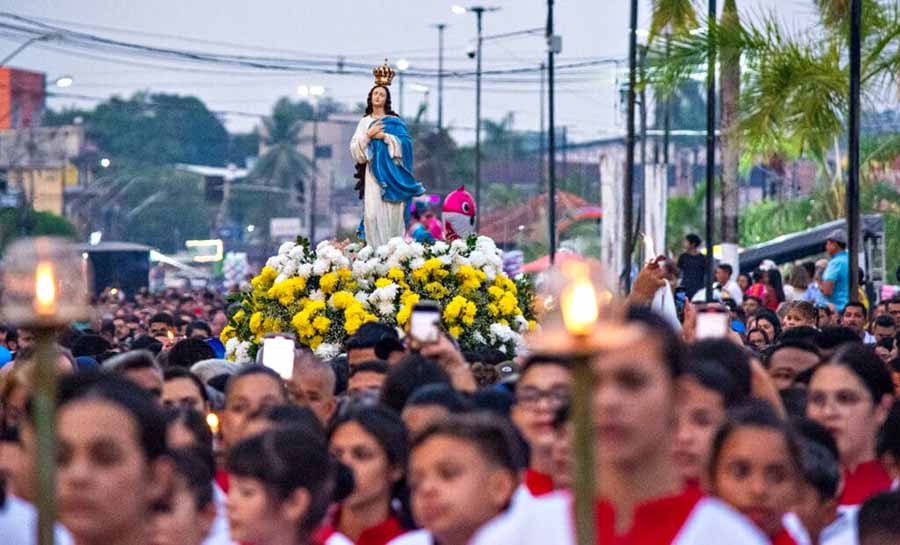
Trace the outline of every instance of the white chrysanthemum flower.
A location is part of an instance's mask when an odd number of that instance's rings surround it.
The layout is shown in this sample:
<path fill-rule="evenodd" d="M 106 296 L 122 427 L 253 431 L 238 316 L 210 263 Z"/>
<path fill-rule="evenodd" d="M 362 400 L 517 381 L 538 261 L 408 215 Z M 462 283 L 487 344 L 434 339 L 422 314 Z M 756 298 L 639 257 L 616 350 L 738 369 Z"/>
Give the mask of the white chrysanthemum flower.
<path fill-rule="evenodd" d="M 235 351 L 235 363 L 243 365 L 252 363 L 252 360 L 249 354 L 249 351 L 252 344 L 248 341 L 242 341 L 237 347 Z"/>
<path fill-rule="evenodd" d="M 487 264 L 487 257 L 482 251 L 474 250 L 468 257 L 472 267 L 479 268 L 479 269 L 483 267 Z"/>
<path fill-rule="evenodd" d="M 237 348 L 241 341 L 236 337 L 232 337 L 226 341 L 225 346 L 225 355 L 226 359 L 230 359 L 235 353 Z"/>
<path fill-rule="evenodd" d="M 305 278 L 309 278 L 313 271 L 313 267 L 311 264 L 305 263 L 297 267 L 296 275 Z"/>
<path fill-rule="evenodd" d="M 395 313 L 395 307 L 393 303 L 387 302 L 381 302 L 376 307 L 381 316 L 386 317 L 392 317 Z"/>
<path fill-rule="evenodd" d="M 522 333 L 528 331 L 529 325 L 527 320 L 523 315 L 518 315 L 515 317 L 515 321 L 517 328 L 517 332 Z"/>
<path fill-rule="evenodd" d="M 472 336 L 473 339 L 476 343 L 481 344 L 487 344 L 486 340 L 480 331 L 475 331 Z"/>
<path fill-rule="evenodd" d="M 451 242 L 451 249 L 457 252 L 461 252 L 467 250 L 468 247 L 466 242 L 461 239 L 457 239 Z"/>
<path fill-rule="evenodd" d="M 271 256 L 266 262 L 266 266 L 271 268 L 276 271 L 280 271 L 282 267 L 282 261 L 281 256 Z"/>
<path fill-rule="evenodd" d="M 279 246 L 278 254 L 283 256 L 289 254 L 291 250 L 293 250 L 296 245 L 294 242 L 284 242 Z"/>
<path fill-rule="evenodd" d="M 370 295 L 362 291 L 359 291 L 354 294 L 354 298 L 365 306 L 367 307 L 369 306 L 368 301 L 368 296 Z"/>
<path fill-rule="evenodd" d="M 425 262 L 425 258 L 418 257 L 413 259 L 409 263 L 411 270 L 416 270 L 420 269 L 424 266 Z"/>
<path fill-rule="evenodd" d="M 367 261 L 371 258 L 374 251 L 372 247 L 366 245 L 357 255 L 357 260 Z"/>
<path fill-rule="evenodd" d="M 330 269 L 331 263 L 325 260 L 319 259 L 313 265 L 313 273 L 317 276 L 321 276 L 327 273 Z"/>
<path fill-rule="evenodd" d="M 302 259 L 304 255 L 304 246 L 296 246 L 288 252 L 288 256 L 293 259 L 298 260 Z"/>
<path fill-rule="evenodd" d="M 424 255 L 425 251 L 425 247 L 421 243 L 415 242 L 408 246 L 409 250 L 409 254 L 413 257 L 420 257 Z"/>
<path fill-rule="evenodd" d="M 280 276 L 284 276 L 285 278 L 289 278 L 293 276 L 297 271 L 297 263 L 290 259 L 286 259 L 283 264 Z"/>
<path fill-rule="evenodd" d="M 312 301 L 326 301 L 326 297 L 323 291 L 317 289 L 310 293 L 309 298 Z"/>
<path fill-rule="evenodd" d="M 314 353 L 319 357 L 326 360 L 331 359 L 339 355 L 341 350 L 341 346 L 337 344 L 327 343 L 321 343 L 317 348 Z"/>
<path fill-rule="evenodd" d="M 451 247 L 442 241 L 437 241 L 432 245 L 431 250 L 434 255 L 441 255 L 447 253 Z"/>

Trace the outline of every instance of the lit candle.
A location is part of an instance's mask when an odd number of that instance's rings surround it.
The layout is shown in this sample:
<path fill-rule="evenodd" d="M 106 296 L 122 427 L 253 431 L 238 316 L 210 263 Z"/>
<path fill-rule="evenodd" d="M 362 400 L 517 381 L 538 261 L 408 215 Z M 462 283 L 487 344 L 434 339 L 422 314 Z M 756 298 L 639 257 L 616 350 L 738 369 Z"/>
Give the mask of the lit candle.
<path fill-rule="evenodd" d="M 57 308 L 57 291 L 55 275 L 52 264 L 45 262 L 39 262 L 36 268 L 35 277 L 35 294 L 34 307 L 37 314 L 42 317 L 49 317 L 55 315 Z"/>
<path fill-rule="evenodd" d="M 206 418 L 206 421 L 214 436 L 218 434 L 219 426 L 219 419 L 215 413 L 209 412 Z"/>
<path fill-rule="evenodd" d="M 583 264 L 572 265 L 571 269 L 574 277 L 572 282 L 564 288 L 560 296 L 560 304 L 563 321 L 567 330 L 573 335 L 586 335 L 592 331 L 598 319 L 598 304 L 596 292 L 588 272 L 588 267 Z"/>

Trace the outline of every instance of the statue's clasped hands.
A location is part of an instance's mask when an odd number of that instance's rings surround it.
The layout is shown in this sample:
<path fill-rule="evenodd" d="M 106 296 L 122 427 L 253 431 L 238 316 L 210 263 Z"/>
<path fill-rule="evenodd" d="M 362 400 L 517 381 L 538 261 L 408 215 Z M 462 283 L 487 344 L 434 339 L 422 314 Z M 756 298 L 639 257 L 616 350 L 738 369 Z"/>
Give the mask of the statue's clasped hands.
<path fill-rule="evenodd" d="M 371 139 L 375 139 L 384 140 L 385 136 L 383 124 L 380 120 L 370 127 L 366 134 Z"/>

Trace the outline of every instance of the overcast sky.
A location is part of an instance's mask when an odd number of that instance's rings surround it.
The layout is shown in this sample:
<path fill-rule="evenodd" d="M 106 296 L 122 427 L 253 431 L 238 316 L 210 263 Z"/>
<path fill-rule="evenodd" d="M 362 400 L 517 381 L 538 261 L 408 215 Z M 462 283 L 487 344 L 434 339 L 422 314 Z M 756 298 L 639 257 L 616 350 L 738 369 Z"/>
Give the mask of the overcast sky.
<path fill-rule="evenodd" d="M 474 69 L 474 62 L 466 58 L 466 49 L 475 34 L 475 15 L 453 15 L 449 9 L 454 0 L 257 0 L 253 2 L 230 0 L 0 0 L 0 10 L 41 19 L 62 26 L 131 42 L 184 49 L 262 55 L 286 55 L 269 50 L 288 50 L 307 57 L 336 58 L 343 54 L 348 60 L 378 64 L 387 56 L 393 61 L 406 57 L 413 67 L 437 68 L 437 31 L 431 25 L 441 22 L 449 24 L 445 34 L 445 69 Z M 175 62 L 145 61 L 155 67 L 126 65 L 86 58 L 36 43 L 15 58 L 11 66 L 47 72 L 48 80 L 71 74 L 76 82 L 67 92 L 96 97 L 130 94 L 140 89 L 200 96 L 211 110 L 266 114 L 279 96 L 293 95 L 298 84 L 322 84 L 334 99 L 353 104 L 364 100 L 372 78 L 301 74 L 263 73 L 247 74 L 191 72 Z M 560 65 L 597 58 L 626 59 L 627 49 L 628 0 L 556 0 L 556 32 L 563 37 L 563 53 L 557 57 Z M 624 124 L 617 110 L 617 88 L 623 76 L 612 67 L 597 66 L 577 73 L 559 71 L 559 78 L 570 80 L 559 85 L 556 123 L 567 126 L 573 140 L 588 140 L 620 133 Z M 496 83 L 485 77 L 482 115 L 496 120 L 513 111 L 516 129 L 537 129 L 540 123 L 538 83 Z M 484 33 L 490 35 L 544 26 L 547 17 L 545 0 L 494 0 L 486 5 L 501 6 L 501 11 L 484 15 Z M 542 37 L 526 36 L 485 42 L 484 69 L 536 66 L 545 59 Z M 458 128 L 454 135 L 462 141 L 474 139 L 474 82 L 445 80 L 445 124 Z M 738 5 L 749 14 L 773 9 L 794 28 L 803 29 L 812 24 L 812 0 L 739 0 Z M 409 77 L 406 81 L 405 109 L 408 114 L 425 97 L 412 89 L 414 82 L 430 86 L 430 117 L 436 116 L 436 82 Z M 258 122 L 254 117 L 230 114 L 223 119 L 230 130 L 249 130 Z M 0 34 L 0 55 L 5 56 L 23 41 Z M 49 101 L 53 108 L 74 104 L 86 106 L 95 102 L 56 98 Z M 641 27 L 646 27 L 650 1 L 641 0 Z M 211 41 L 235 44 L 231 49 Z M 181 67 L 177 72 L 162 65 Z"/>

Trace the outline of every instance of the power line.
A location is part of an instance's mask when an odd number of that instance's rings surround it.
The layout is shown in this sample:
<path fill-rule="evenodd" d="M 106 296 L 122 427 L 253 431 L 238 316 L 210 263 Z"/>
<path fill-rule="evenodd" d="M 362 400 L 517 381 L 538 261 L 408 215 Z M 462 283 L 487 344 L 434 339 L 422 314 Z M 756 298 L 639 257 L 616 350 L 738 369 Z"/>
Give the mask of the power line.
<path fill-rule="evenodd" d="M 0 16 L 33 26 L 38 29 L 0 22 L 0 27 L 30 35 L 53 33 L 57 35 L 55 42 L 60 46 L 99 52 L 148 57 L 183 62 L 212 64 L 258 70 L 315 73 L 338 75 L 369 75 L 370 64 L 345 60 L 338 67 L 337 60 L 307 59 L 290 59 L 275 57 L 215 53 L 144 45 L 122 41 L 46 24 L 32 19 L 1 11 Z M 533 74 L 539 70 L 533 66 L 483 71 L 484 76 L 500 75 Z M 611 63 L 616 59 L 595 59 L 562 65 L 560 69 L 576 69 Z M 437 78 L 437 72 L 428 68 L 407 71 L 408 77 Z M 475 72 L 447 70 L 444 77 L 468 79 L 475 76 Z"/>

